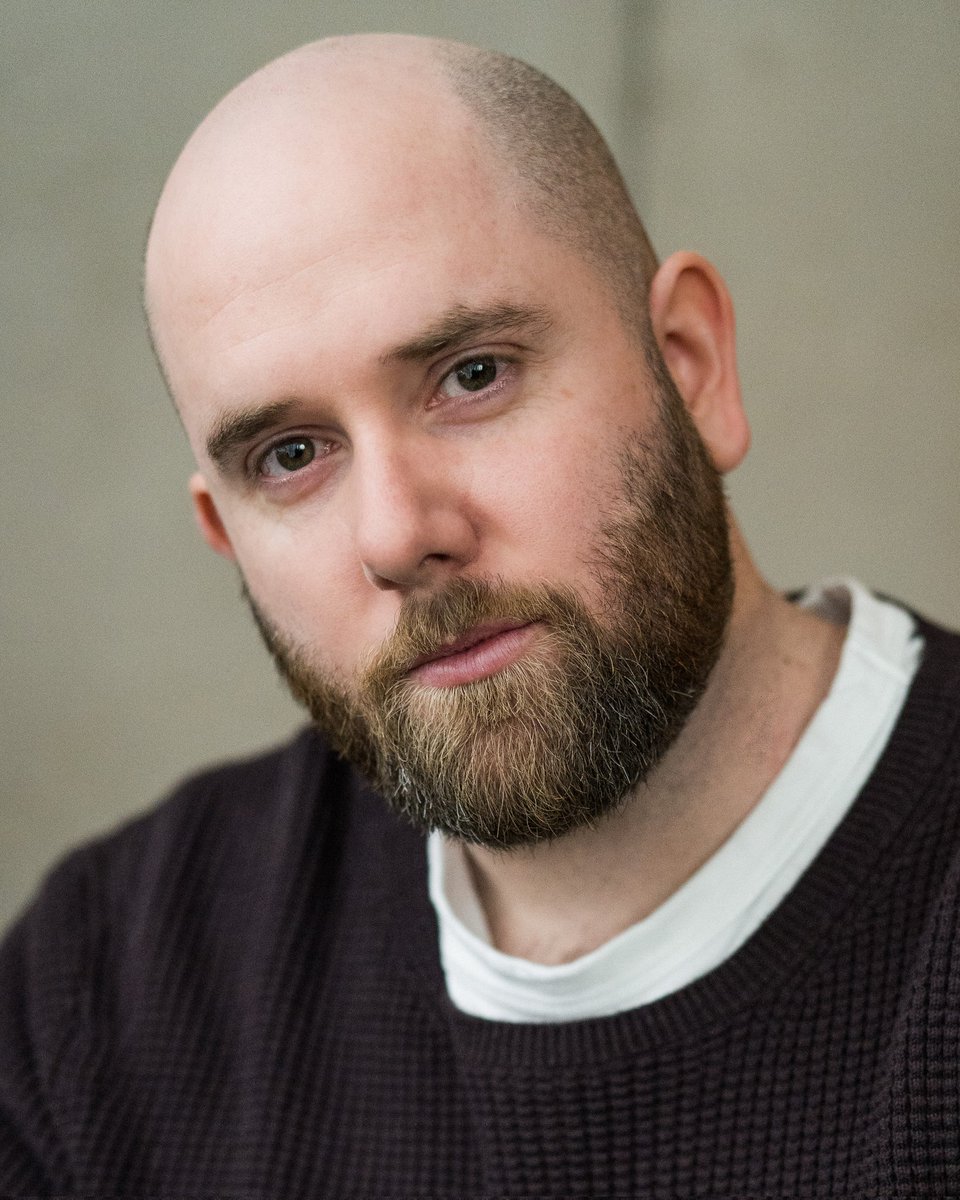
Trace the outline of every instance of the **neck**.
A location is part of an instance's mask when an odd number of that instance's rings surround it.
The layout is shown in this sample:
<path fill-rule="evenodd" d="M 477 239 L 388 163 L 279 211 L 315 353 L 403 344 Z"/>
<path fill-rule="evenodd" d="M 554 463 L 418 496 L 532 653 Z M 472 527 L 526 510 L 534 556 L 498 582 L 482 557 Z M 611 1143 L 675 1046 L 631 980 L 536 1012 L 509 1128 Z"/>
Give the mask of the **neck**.
<path fill-rule="evenodd" d="M 594 828 L 579 830 L 554 842 L 504 853 L 470 846 L 468 857 L 495 947 L 507 953 L 546 964 L 564 963 L 589 952 L 654 911 L 716 851 L 756 805 L 783 766 L 830 687 L 842 646 L 843 630 L 791 604 L 763 582 L 734 531 L 736 594 L 725 645 L 699 705 L 655 771 L 627 797 L 623 805 Z"/>

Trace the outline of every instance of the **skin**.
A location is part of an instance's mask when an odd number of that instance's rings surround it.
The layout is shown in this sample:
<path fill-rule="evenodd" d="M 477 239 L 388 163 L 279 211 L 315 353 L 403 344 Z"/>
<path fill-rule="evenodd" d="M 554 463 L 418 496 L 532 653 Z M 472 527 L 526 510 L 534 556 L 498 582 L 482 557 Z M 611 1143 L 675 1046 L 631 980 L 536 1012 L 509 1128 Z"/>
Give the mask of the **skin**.
<path fill-rule="evenodd" d="M 406 595 L 430 593 L 456 576 L 571 585 L 595 613 L 603 604 L 586 561 L 602 512 L 617 489 L 617 452 L 625 437 L 650 435 L 656 425 L 652 381 L 636 334 L 624 326 L 605 281 L 570 248 L 545 238 L 519 199 L 509 167 L 495 156 L 433 67 L 430 42 L 405 38 L 359 37 L 303 48 L 245 82 L 201 125 L 173 170 L 158 207 L 147 255 L 147 295 L 154 336 L 198 464 L 190 486 L 201 531 L 214 550 L 237 562 L 261 611 L 346 686 L 390 632 Z M 547 844 L 504 854 L 470 846 L 470 858 L 495 945 L 541 962 L 562 962 L 587 952 L 656 908 L 725 840 L 763 794 L 828 691 L 843 632 L 788 604 L 762 580 L 732 522 L 735 598 L 726 645 L 698 708 L 651 777 L 610 820 Z M 650 290 L 650 318 L 658 344 L 703 442 L 721 472 L 739 464 L 750 442 L 736 370 L 733 308 L 722 279 L 704 259 L 680 252 L 663 263 Z M 312 437 L 319 453 L 304 470 L 273 479 L 270 447 L 295 435 Z M 451 371 L 481 354 L 498 359 L 498 377 L 486 391 L 461 395 Z M 217 462 L 210 445 L 242 413 L 255 414 L 263 427 Z M 463 309 L 488 316 L 454 342 L 439 337 Z M 526 317 L 493 321 L 509 305 Z"/>

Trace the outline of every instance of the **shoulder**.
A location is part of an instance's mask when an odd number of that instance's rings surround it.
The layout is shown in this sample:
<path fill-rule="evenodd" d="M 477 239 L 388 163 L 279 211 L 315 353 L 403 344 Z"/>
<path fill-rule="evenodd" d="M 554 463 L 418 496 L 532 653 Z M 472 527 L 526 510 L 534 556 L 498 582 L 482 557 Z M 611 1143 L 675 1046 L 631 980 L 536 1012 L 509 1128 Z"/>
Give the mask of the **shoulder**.
<path fill-rule="evenodd" d="M 336 936 L 339 930 L 359 928 L 356 913 L 371 902 L 384 838 L 396 840 L 400 831 L 379 798 L 309 730 L 277 750 L 205 771 L 185 781 L 152 811 L 71 853 L 55 870 L 0 947 L 0 1193 L 43 1192 L 46 1180 L 67 1178 L 65 1139 L 82 1126 L 93 1137 L 112 1096 L 130 1108 L 168 1088 L 189 1087 L 211 1069 L 235 1090 L 238 1047 L 259 1037 L 271 997 L 292 992 L 305 970 L 322 980 L 350 938 Z"/>
<path fill-rule="evenodd" d="M 911 612 L 921 644 L 919 662 L 894 727 L 863 794 L 872 799 L 867 812 L 872 823 L 897 833 L 888 849 L 897 861 L 910 849 L 933 858 L 923 871 L 927 884 L 944 877 L 948 855 L 960 852 L 960 635 Z"/>
<path fill-rule="evenodd" d="M 349 768 L 309 729 L 282 747 L 244 760 L 219 765 L 185 780 L 151 811 L 71 852 L 51 873 L 0 949 L 0 991 L 29 1007 L 35 1034 L 49 1027 L 50 1038 L 41 1039 L 55 1055 L 54 1042 L 94 1015 L 99 1018 L 132 998 L 129 994 L 162 977 L 168 953 L 216 938 L 237 947 L 278 903 L 285 883 L 297 877 L 307 854 L 317 863 L 331 865 L 353 809 L 365 809 L 363 789 Z"/>
<path fill-rule="evenodd" d="M 960 634 L 912 613 L 922 644 L 920 663 L 905 704 L 900 723 L 911 727 L 915 735 L 911 751 L 927 760 L 941 757 L 948 782 L 951 775 L 956 786 L 957 763 L 960 758 Z"/>
<path fill-rule="evenodd" d="M 960 696 L 960 631 L 953 631 L 908 609 L 915 620 L 918 632 L 924 643 L 923 661 L 931 671 L 934 683 L 938 690 L 954 697 Z"/>
<path fill-rule="evenodd" d="M 943 1129 L 956 1129 L 960 1111 L 956 1066 L 960 1058 L 960 636 L 919 618 L 918 626 L 924 641 L 922 662 L 892 741 L 897 780 L 913 801 L 906 820 L 898 829 L 893 851 L 900 856 L 900 871 L 882 879 L 889 898 L 887 910 L 898 918 L 874 933 L 880 946 L 892 947 L 892 928 L 915 930 L 905 941 L 910 953 L 910 970 L 891 1029 L 887 1056 L 890 1072 L 888 1095 L 880 1111 L 884 1142 L 915 1179 L 916 1162 L 940 1181 L 956 1172 L 956 1139 L 943 1138 Z M 903 1131 L 909 1127 L 909 1147 Z"/>
<path fill-rule="evenodd" d="M 281 842 L 292 826 L 308 821 L 317 809 L 331 820 L 345 802 L 351 773 L 311 730 L 304 730 L 288 743 L 251 757 L 215 765 L 184 780 L 153 809 L 73 851 L 52 873 L 41 895 L 41 903 L 63 893 L 97 890 L 104 904 L 112 906 L 161 900 L 166 891 L 175 903 L 175 892 L 195 876 L 231 877 L 238 883 L 263 865 L 263 854 L 250 851 L 254 845 L 262 852 L 265 841 Z"/>

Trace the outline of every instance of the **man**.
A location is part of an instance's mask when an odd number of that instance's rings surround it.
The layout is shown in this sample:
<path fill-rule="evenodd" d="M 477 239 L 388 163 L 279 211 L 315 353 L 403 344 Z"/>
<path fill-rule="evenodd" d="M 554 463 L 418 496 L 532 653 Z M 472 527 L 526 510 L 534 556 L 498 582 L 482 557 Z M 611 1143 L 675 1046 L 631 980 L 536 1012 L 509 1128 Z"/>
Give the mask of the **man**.
<path fill-rule="evenodd" d="M 376 36 L 320 42 L 280 59 L 241 85 L 200 126 L 174 167 L 155 213 L 146 260 L 146 297 L 154 345 L 198 462 L 191 488 L 201 531 L 214 549 L 236 562 L 257 622 L 283 673 L 320 728 L 272 755 L 195 778 L 154 813 L 66 861 L 5 945 L 0 1008 L 0 1185 L 13 1194 L 320 1196 L 943 1195 L 958 1183 L 955 930 L 960 652 L 955 638 L 850 583 L 821 589 L 794 604 L 763 582 L 725 505 L 719 480 L 747 451 L 730 298 L 714 268 L 692 253 L 658 265 L 600 137 L 568 96 L 523 63 L 448 43 Z"/>

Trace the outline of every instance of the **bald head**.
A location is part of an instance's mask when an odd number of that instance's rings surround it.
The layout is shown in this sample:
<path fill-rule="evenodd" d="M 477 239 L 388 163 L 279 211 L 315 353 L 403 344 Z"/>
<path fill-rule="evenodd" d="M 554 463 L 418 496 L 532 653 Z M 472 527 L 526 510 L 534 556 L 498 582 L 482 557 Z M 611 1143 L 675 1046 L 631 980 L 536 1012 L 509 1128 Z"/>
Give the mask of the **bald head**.
<path fill-rule="evenodd" d="M 615 162 L 602 136 L 583 108 L 559 85 L 529 64 L 503 54 L 450 42 L 436 43 L 436 52 L 448 83 L 518 181 L 526 201 L 552 235 L 572 245 L 589 260 L 610 285 L 625 320 L 646 330 L 646 295 L 657 266 L 656 257 Z"/>
<path fill-rule="evenodd" d="M 167 181 L 152 224 L 146 260 L 146 300 L 152 335 L 175 396 L 178 391 L 169 355 L 180 312 L 223 304 L 231 284 L 254 268 L 283 272 L 284 245 L 258 236 L 284 210 L 288 216 L 287 245 L 292 270 L 298 247 L 298 221 L 316 230 L 315 199 L 340 213 L 366 217 L 372 228 L 403 237 L 402 202 L 468 188 L 497 192 L 489 198 L 527 211 L 545 233 L 575 249 L 602 276 L 627 324 L 647 335 L 646 293 L 657 262 L 611 155 L 590 118 L 568 94 L 536 69 L 508 56 L 451 42 L 395 35 L 360 35 L 311 43 L 276 60 L 240 84 L 209 115 L 189 141 Z M 214 298 L 211 275 L 215 270 L 221 291 Z"/>

